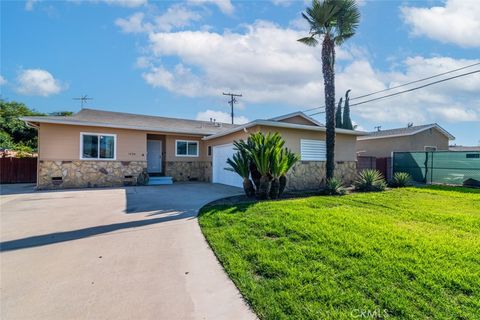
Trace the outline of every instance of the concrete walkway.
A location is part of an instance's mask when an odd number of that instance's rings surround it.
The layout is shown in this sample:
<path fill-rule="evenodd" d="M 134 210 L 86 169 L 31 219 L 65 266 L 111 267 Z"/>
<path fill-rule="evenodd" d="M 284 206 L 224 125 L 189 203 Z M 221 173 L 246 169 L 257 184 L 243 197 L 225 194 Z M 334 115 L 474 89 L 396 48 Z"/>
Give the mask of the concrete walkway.
<path fill-rule="evenodd" d="M 213 184 L 192 183 L 150 187 L 137 187 L 28 193 L 28 186 L 23 188 L 3 186 L 0 198 L 1 214 L 1 319 L 252 319 L 256 318 L 241 297 L 238 291 L 221 267 L 204 239 L 195 217 L 199 208 L 212 200 L 239 193 L 241 189 Z"/>

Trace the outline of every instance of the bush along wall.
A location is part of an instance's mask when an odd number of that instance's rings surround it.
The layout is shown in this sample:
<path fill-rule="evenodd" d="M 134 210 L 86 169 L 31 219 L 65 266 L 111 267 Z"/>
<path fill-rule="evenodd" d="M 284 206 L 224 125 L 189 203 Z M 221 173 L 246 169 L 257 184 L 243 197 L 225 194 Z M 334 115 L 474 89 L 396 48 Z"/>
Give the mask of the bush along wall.
<path fill-rule="evenodd" d="M 281 137 L 279 133 L 271 133 L 265 134 L 258 132 L 250 135 L 246 141 L 244 140 L 235 141 L 234 145 L 236 152 L 231 158 L 227 159 L 227 163 L 230 167 L 224 169 L 235 172 L 243 178 L 243 187 L 246 195 L 250 197 L 256 196 L 259 199 L 277 199 L 284 191 L 286 186 L 287 180 L 286 174 L 299 159 L 297 155 L 284 147 L 285 142 Z"/>

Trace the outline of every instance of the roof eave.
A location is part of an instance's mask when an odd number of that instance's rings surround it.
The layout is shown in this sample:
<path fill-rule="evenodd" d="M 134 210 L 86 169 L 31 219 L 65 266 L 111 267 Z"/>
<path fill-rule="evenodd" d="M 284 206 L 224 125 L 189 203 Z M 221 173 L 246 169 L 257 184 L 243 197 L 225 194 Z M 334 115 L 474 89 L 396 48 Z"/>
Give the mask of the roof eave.
<path fill-rule="evenodd" d="M 267 120 L 255 120 L 241 126 L 220 132 L 203 138 L 203 140 L 210 140 L 230 134 L 239 131 L 258 125 L 259 126 L 263 126 L 284 128 L 297 129 L 310 131 L 314 131 L 325 132 L 327 127 L 319 127 L 306 125 L 294 124 L 290 123 Z M 368 133 L 359 131 L 343 129 L 338 129 L 338 128 L 334 130 L 338 133 L 350 135 L 359 136 L 365 135 Z"/>
<path fill-rule="evenodd" d="M 357 139 L 362 141 L 365 140 L 370 140 L 386 138 L 402 137 L 407 136 L 411 136 L 422 132 L 426 130 L 428 130 L 432 128 L 436 128 L 438 130 L 443 134 L 450 140 L 455 140 L 455 137 L 448 132 L 437 124 L 433 124 L 433 125 L 426 127 L 410 133 L 397 134 L 393 135 L 375 136 L 370 136 L 368 135 L 360 137 Z"/>
<path fill-rule="evenodd" d="M 65 125 L 82 126 L 87 126 L 102 127 L 122 129 L 126 129 L 142 131 L 148 131 L 169 133 L 176 134 L 181 134 L 198 136 L 203 137 L 207 135 L 216 134 L 214 133 L 201 131 L 173 130 L 167 128 L 147 127 L 124 125 L 118 125 L 98 122 L 84 121 L 81 122 L 77 121 L 46 119 L 42 119 L 31 117 L 23 117 L 19 118 L 26 123 L 44 123 Z"/>

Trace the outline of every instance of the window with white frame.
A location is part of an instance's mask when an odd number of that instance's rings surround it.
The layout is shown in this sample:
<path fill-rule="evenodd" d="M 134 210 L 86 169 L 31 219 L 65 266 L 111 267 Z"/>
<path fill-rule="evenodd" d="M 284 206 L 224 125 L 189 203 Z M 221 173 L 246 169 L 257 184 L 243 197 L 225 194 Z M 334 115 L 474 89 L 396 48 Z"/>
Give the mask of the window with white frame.
<path fill-rule="evenodd" d="M 300 144 L 301 161 L 326 161 L 326 142 L 323 140 L 315 140 L 301 139 Z"/>
<path fill-rule="evenodd" d="M 177 140 L 176 141 L 176 156 L 193 157 L 198 157 L 199 153 L 199 145 L 198 141 Z"/>
<path fill-rule="evenodd" d="M 80 158 L 83 160 L 116 160 L 116 134 L 89 133 L 83 133 L 83 131 L 80 135 Z"/>

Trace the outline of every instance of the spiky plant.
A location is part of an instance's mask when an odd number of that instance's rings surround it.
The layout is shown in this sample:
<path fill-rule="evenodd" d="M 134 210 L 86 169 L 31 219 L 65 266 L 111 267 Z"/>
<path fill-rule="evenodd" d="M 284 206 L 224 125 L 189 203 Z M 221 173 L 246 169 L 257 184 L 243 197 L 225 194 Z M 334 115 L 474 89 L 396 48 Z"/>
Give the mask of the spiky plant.
<path fill-rule="evenodd" d="M 324 194 L 329 195 L 342 195 L 346 194 L 346 190 L 343 185 L 342 181 L 339 179 L 335 177 L 328 180 L 327 181 L 325 185 Z"/>
<path fill-rule="evenodd" d="M 383 191 L 386 187 L 386 183 L 382 175 L 378 170 L 372 169 L 367 169 L 362 171 L 358 174 L 356 179 L 354 182 L 355 190 L 368 192 L 371 191 Z"/>
<path fill-rule="evenodd" d="M 403 172 L 396 172 L 393 176 L 391 183 L 391 186 L 394 187 L 400 188 L 401 187 L 405 187 L 409 185 L 411 183 L 412 179 L 411 175 L 409 173 Z"/>
<path fill-rule="evenodd" d="M 237 151 L 232 157 L 232 159 L 228 158 L 227 163 L 230 167 L 225 168 L 225 170 L 231 171 L 236 173 L 243 178 L 243 186 L 245 194 L 250 197 L 255 195 L 255 190 L 252 183 L 250 179 L 249 162 L 249 158 L 245 152 Z"/>
<path fill-rule="evenodd" d="M 327 180 L 333 177 L 335 165 L 334 159 L 335 137 L 335 46 L 340 45 L 353 36 L 359 24 L 360 16 L 359 10 L 354 0 L 313 0 L 311 7 L 307 8 L 305 13 L 302 13 L 303 18 L 307 21 L 310 26 L 310 31 L 308 36 L 297 40 L 306 45 L 314 47 L 318 45 L 320 40 L 322 44 L 322 70 L 324 81 L 325 106 L 326 118 L 326 146 L 327 150 L 326 173 Z"/>

